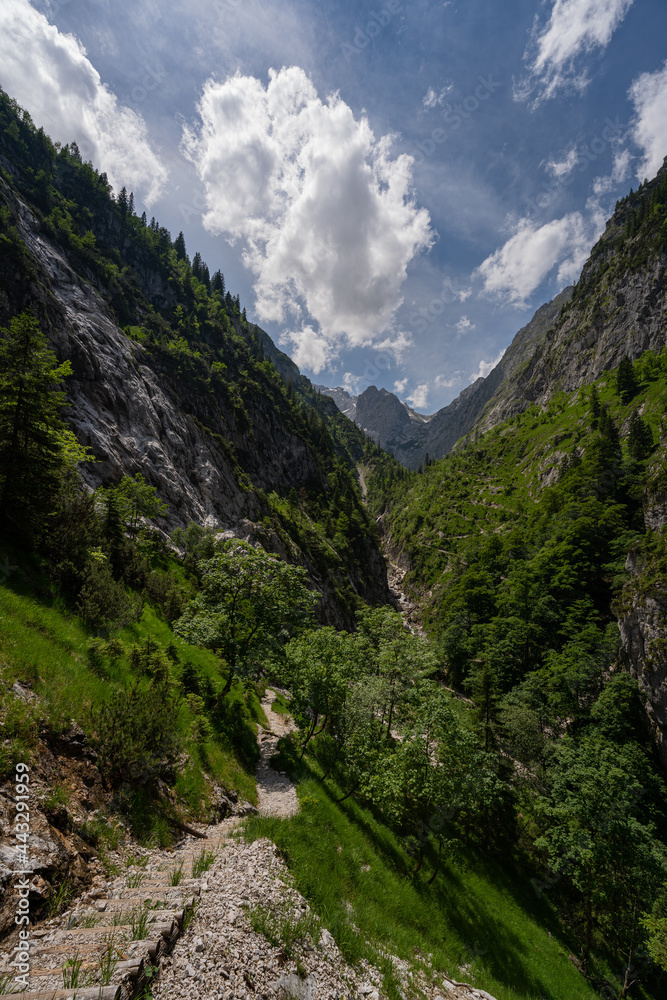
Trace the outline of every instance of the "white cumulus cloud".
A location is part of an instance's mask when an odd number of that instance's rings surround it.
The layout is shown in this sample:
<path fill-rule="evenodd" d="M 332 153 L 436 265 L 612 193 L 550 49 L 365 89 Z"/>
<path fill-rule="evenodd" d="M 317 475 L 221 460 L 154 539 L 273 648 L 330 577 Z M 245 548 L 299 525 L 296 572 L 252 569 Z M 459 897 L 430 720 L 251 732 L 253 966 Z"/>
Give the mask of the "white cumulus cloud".
<path fill-rule="evenodd" d="M 628 149 L 620 149 L 614 155 L 612 173 L 607 176 L 596 177 L 593 184 L 593 192 L 594 196 L 599 196 L 607 193 L 612 190 L 614 186 L 625 181 L 629 174 L 632 155 Z"/>
<path fill-rule="evenodd" d="M 222 83 L 208 80 L 198 106 L 200 122 L 197 128 L 184 130 L 183 151 L 194 164 L 203 183 L 207 205 L 204 224 L 208 230 L 242 242 L 245 263 L 253 273 L 258 318 L 284 325 L 283 343 L 291 344 L 304 365 L 317 374 L 346 346 L 370 345 L 378 336 L 395 333 L 394 316 L 402 301 L 401 289 L 411 260 L 434 241 L 427 210 L 416 207 L 412 193 L 412 157 L 405 155 L 391 157 L 391 136 L 376 139 L 366 119 L 356 120 L 350 107 L 335 93 L 322 102 L 306 73 L 299 67 L 270 70 L 268 85 L 250 76 L 235 75 Z"/>
<path fill-rule="evenodd" d="M 426 408 L 429 394 L 429 388 L 428 383 L 423 383 L 418 385 L 406 399 L 412 408 L 419 410 Z"/>
<path fill-rule="evenodd" d="M 493 369 L 498 365 L 505 353 L 505 349 L 503 349 L 496 358 L 488 362 L 483 360 L 480 361 L 477 371 L 473 373 L 469 376 L 471 383 L 480 378 L 486 378 Z"/>
<path fill-rule="evenodd" d="M 438 91 L 431 87 L 430 86 L 422 101 L 422 105 L 425 109 L 430 110 L 443 104 L 446 98 L 454 89 L 453 84 L 449 83 Z"/>
<path fill-rule="evenodd" d="M 651 73 L 644 73 L 633 82 L 629 92 L 635 108 L 635 119 L 633 125 L 633 137 L 645 156 L 637 169 L 637 175 L 640 180 L 653 177 L 662 164 L 667 152 L 667 60 L 661 70 Z"/>
<path fill-rule="evenodd" d="M 394 389 L 397 394 L 402 394 L 405 390 L 409 381 L 407 377 L 400 380 L 396 380 L 394 383 Z"/>
<path fill-rule="evenodd" d="M 0 85 L 28 111 L 33 119 L 54 139 L 64 143 L 76 141 L 84 158 L 105 172 L 116 191 L 125 185 L 149 205 L 159 197 L 167 178 L 167 169 L 149 143 L 144 119 L 132 110 L 119 104 L 116 96 L 108 89 L 87 57 L 85 49 L 74 36 L 62 33 L 26 0 L 2 0 L 0 7 Z"/>
<path fill-rule="evenodd" d="M 501 297 L 516 305 L 523 305 L 551 271 L 558 267 L 557 277 L 562 286 L 576 279 L 594 242 L 604 228 L 604 214 L 589 203 L 590 215 L 586 218 L 578 211 L 538 227 L 531 220 L 523 219 L 518 225 L 516 232 L 478 267 L 475 273 L 483 279 L 485 292 Z"/>
<path fill-rule="evenodd" d="M 530 80 L 522 82 L 516 90 L 516 99 L 525 99 L 536 83 L 540 87 L 538 99 L 553 98 L 560 89 L 583 91 L 588 83 L 587 71 L 578 64 L 579 58 L 597 48 L 604 49 L 609 43 L 614 32 L 626 15 L 634 0 L 554 0 L 548 23 L 541 25 L 536 21 L 531 44 L 525 58 L 529 59 Z"/>
<path fill-rule="evenodd" d="M 439 374 L 434 381 L 434 385 L 437 389 L 446 388 L 453 388 L 462 384 L 463 380 L 463 371 L 458 370 L 450 374 Z"/>
<path fill-rule="evenodd" d="M 463 336 L 471 330 L 475 329 L 475 324 L 471 322 L 466 315 L 462 315 L 460 319 L 456 324 L 457 335 L 457 339 Z"/>

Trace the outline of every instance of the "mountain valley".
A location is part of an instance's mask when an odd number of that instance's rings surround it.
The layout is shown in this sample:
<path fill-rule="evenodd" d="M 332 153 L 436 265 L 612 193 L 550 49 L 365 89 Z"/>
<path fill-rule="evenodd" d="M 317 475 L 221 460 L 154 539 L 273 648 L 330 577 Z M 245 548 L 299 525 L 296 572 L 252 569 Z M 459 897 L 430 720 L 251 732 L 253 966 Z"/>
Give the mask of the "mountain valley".
<path fill-rule="evenodd" d="M 135 214 L 133 194 L 112 187 L 75 145 L 55 145 L 10 96 L 0 91 L 0 748 L 1 993 L 15 988 L 8 958 L 20 939 L 13 918 L 29 836 L 19 839 L 23 801 L 31 800 L 33 869 L 25 896 L 42 961 L 61 941 L 92 940 L 83 969 L 77 951 L 46 969 L 54 994 L 121 998 L 195 994 L 232 999 L 347 995 L 352 999 L 592 1000 L 596 995 L 661 1000 L 667 981 L 667 165 L 619 203 L 576 282 L 538 310 L 490 373 L 428 418 L 374 385 L 357 396 L 311 383 L 248 315 L 223 278 L 156 221 Z M 157 932 L 148 906 L 124 923 L 117 956 L 100 930 L 144 882 L 157 911 L 181 879 L 166 863 L 183 849 L 202 901 L 169 910 L 169 933 Z M 193 841 L 208 833 L 216 842 L 199 867 Z"/>

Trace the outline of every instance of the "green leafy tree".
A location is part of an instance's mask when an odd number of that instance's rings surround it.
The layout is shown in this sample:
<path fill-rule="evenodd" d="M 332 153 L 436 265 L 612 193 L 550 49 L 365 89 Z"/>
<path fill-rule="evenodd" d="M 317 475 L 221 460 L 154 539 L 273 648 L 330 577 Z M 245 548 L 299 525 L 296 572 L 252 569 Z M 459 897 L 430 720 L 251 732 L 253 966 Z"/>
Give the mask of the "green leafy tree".
<path fill-rule="evenodd" d="M 652 959 L 658 967 L 667 972 L 667 886 L 664 886 L 660 898 L 655 904 L 652 912 L 645 914 L 641 922 L 648 937 L 648 949 Z"/>
<path fill-rule="evenodd" d="M 590 713 L 591 722 L 595 725 L 596 731 L 617 745 L 631 741 L 640 743 L 645 741 L 645 713 L 637 680 L 624 672 L 614 674 L 609 682 L 605 684 Z"/>
<path fill-rule="evenodd" d="M 65 406 L 66 394 L 58 387 L 72 373 L 69 361 L 59 364 L 35 318 L 25 312 L 11 321 L 9 328 L 0 330 L 0 522 L 6 530 L 30 535 L 42 528 L 67 471 L 83 460 L 89 460 L 87 453 L 61 417 L 61 410 Z"/>
<path fill-rule="evenodd" d="M 183 554 L 183 561 L 186 568 L 192 572 L 197 572 L 200 563 L 211 558 L 215 553 L 215 531 L 211 528 L 200 525 L 195 522 L 190 522 L 186 529 L 178 528 L 171 533 L 171 540 Z"/>
<path fill-rule="evenodd" d="M 452 832 L 453 824 L 461 823 L 465 829 L 488 818 L 484 815 L 502 800 L 502 787 L 496 776 L 490 757 L 480 747 L 474 733 L 462 726 L 451 709 L 446 694 L 432 687 L 413 723 L 397 744 L 393 753 L 384 760 L 380 777 L 379 802 L 389 818 L 411 830 L 416 838 L 417 862 L 415 873 L 420 870 L 429 838 L 435 839 L 438 845 L 438 857 L 431 881 L 436 877 L 448 832 Z"/>
<path fill-rule="evenodd" d="M 156 488 L 149 485 L 141 474 L 137 473 L 134 477 L 125 475 L 117 486 L 108 488 L 105 492 L 108 501 L 120 516 L 127 531 L 132 538 L 136 538 L 143 519 L 151 519 L 162 516 L 168 509 L 166 504 L 158 497 Z"/>
<path fill-rule="evenodd" d="M 343 799 L 357 793 L 366 799 L 373 800 L 383 771 L 383 762 L 392 749 L 384 737 L 384 726 L 378 711 L 382 701 L 382 685 L 379 678 L 361 674 L 361 678 L 349 682 L 344 703 L 326 734 L 331 746 L 323 781 L 335 766 L 337 778 L 344 790 Z M 323 757 L 318 746 L 318 756 Z"/>
<path fill-rule="evenodd" d="M 639 919 L 667 874 L 664 858 L 655 839 L 653 827 L 642 818 L 638 805 L 646 792 L 642 780 L 650 780 L 647 762 L 636 746 L 618 747 L 600 738 L 587 738 L 578 742 L 566 737 L 557 747 L 550 777 L 550 795 L 539 800 L 545 831 L 535 844 L 546 850 L 552 870 L 567 876 L 580 898 L 582 914 L 581 948 L 583 972 L 588 970 L 595 926 L 607 932 L 616 951 L 631 952 L 636 938 Z"/>
<path fill-rule="evenodd" d="M 259 657 L 282 650 L 285 643 L 311 625 L 317 597 L 305 584 L 306 574 L 303 568 L 290 565 L 246 542 L 231 540 L 224 543 L 217 553 L 202 564 L 202 589 L 174 626 L 174 631 L 189 641 L 214 650 L 226 660 L 229 670 L 224 693 L 228 692 L 236 673 L 246 675 L 251 672 Z"/>
<path fill-rule="evenodd" d="M 307 631 L 301 636 L 292 640 L 285 649 L 289 682 L 292 696 L 291 707 L 303 735 L 302 757 L 311 739 L 328 729 L 335 730 L 346 702 L 349 683 L 353 675 L 355 659 L 355 646 L 353 636 L 330 627 Z"/>
<path fill-rule="evenodd" d="M 396 716 L 407 704 L 416 682 L 434 673 L 437 667 L 437 659 L 426 638 L 411 633 L 407 628 L 400 614 L 388 608 L 364 609 L 359 615 L 359 626 L 358 639 L 365 662 L 366 672 L 374 674 L 381 679 L 382 700 L 380 706 L 380 715 L 386 727 L 386 739 L 390 738 Z"/>

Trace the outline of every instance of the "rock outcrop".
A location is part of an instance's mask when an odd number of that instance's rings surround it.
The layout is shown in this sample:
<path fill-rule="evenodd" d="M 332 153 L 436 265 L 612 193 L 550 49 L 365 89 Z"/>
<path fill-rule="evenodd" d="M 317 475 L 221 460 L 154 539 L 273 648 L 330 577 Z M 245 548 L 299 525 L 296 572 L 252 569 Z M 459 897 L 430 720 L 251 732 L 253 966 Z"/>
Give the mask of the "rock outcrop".
<path fill-rule="evenodd" d="M 625 668 L 637 681 L 644 698 L 648 723 L 657 746 L 660 763 L 667 771 L 667 581 L 662 563 L 650 551 L 646 553 L 630 552 L 625 567 L 631 574 L 630 582 L 625 587 L 617 610 L 621 640 L 621 659 Z M 659 493 L 648 498 L 645 503 L 644 518 L 647 528 L 656 535 L 663 534 L 667 525 L 667 494 Z"/>

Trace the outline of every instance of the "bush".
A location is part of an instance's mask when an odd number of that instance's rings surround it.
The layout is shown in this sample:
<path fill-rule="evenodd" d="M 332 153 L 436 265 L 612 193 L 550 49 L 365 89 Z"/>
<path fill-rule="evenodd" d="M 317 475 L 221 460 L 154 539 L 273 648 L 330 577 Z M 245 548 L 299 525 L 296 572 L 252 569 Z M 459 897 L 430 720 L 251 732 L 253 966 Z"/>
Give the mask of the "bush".
<path fill-rule="evenodd" d="M 17 763 L 30 763 L 33 751 L 37 745 L 41 714 L 33 705 L 27 704 L 15 697 L 8 691 L 0 700 L 0 731 L 4 740 L 0 744 L 0 781 L 7 779 L 14 770 Z"/>
<path fill-rule="evenodd" d="M 104 629 L 112 625 L 124 626 L 140 619 L 143 608 L 143 602 L 139 596 L 128 596 L 123 585 L 114 580 L 110 564 L 104 555 L 96 553 L 86 568 L 84 580 L 76 606 L 76 611 L 82 618 L 88 627 L 95 629 Z"/>
<path fill-rule="evenodd" d="M 180 702 L 175 696 L 169 679 L 165 676 L 153 680 L 148 687 L 140 687 L 138 681 L 131 690 L 116 691 L 100 710 L 95 720 L 97 731 L 100 770 L 113 787 L 125 783 L 138 787 L 161 780 L 173 781 L 177 770 L 177 762 L 183 750 L 183 736 L 179 729 L 179 714 Z"/>

